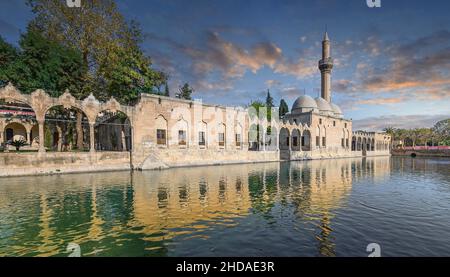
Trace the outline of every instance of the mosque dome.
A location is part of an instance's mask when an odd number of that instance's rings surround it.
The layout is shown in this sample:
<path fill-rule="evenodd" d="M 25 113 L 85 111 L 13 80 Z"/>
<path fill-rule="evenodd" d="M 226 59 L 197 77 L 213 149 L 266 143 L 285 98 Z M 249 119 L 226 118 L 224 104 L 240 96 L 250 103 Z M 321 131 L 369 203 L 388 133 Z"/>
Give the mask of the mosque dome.
<path fill-rule="evenodd" d="M 328 113 L 333 112 L 333 110 L 330 104 L 324 99 L 320 97 L 318 97 L 314 99 L 320 112 L 323 112 Z"/>
<path fill-rule="evenodd" d="M 339 117 L 343 116 L 343 113 L 339 106 L 335 105 L 337 104 L 331 103 L 330 105 L 334 114 Z"/>
<path fill-rule="evenodd" d="M 296 99 L 292 107 L 292 113 L 297 113 L 308 112 L 315 109 L 318 109 L 318 107 L 315 100 L 311 97 L 307 95 L 302 95 Z"/>

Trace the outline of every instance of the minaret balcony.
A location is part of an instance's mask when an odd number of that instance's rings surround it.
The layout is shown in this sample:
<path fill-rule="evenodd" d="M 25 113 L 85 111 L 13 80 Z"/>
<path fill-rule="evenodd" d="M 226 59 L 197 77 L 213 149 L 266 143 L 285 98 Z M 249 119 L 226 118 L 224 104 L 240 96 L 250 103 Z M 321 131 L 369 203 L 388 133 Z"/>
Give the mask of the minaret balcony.
<path fill-rule="evenodd" d="M 333 67 L 333 59 L 331 58 L 326 58 L 319 61 L 319 69 L 322 70 L 331 70 Z"/>

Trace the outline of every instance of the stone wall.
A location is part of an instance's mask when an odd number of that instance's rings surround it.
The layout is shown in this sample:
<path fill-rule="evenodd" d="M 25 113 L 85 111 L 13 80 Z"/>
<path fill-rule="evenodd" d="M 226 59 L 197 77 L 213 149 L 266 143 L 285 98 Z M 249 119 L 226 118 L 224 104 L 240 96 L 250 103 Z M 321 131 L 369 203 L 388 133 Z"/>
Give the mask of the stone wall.
<path fill-rule="evenodd" d="M 266 151 L 262 152 L 242 150 L 233 150 L 201 149 L 159 149 L 161 150 L 141 153 L 136 153 L 133 157 L 133 164 L 136 169 L 145 170 L 187 166 L 214 165 L 244 163 L 253 163 L 262 162 L 279 161 L 279 151 Z"/>
<path fill-rule="evenodd" d="M 450 157 L 450 150 L 446 149 L 436 150 L 409 150 L 397 149 L 393 149 L 392 151 L 392 155 L 395 156 L 411 156 L 414 154 L 417 156 L 421 156 L 440 157 Z"/>
<path fill-rule="evenodd" d="M 71 173 L 84 172 L 103 171 L 130 170 L 130 156 L 129 152 L 99 152 L 95 153 L 83 152 L 48 152 L 46 153 L 0 153 L 0 177 L 28 175 L 41 175 L 50 174 Z"/>

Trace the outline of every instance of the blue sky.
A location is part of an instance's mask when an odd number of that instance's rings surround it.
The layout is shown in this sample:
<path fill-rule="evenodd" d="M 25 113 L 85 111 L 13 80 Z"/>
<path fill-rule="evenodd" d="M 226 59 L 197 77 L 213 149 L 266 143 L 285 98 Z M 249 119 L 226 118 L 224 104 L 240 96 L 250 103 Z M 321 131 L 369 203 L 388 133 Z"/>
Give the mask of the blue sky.
<path fill-rule="evenodd" d="M 247 105 L 251 100 L 264 99 L 267 89 L 271 91 L 277 104 L 282 97 L 291 105 L 295 98 L 304 93 L 317 96 L 320 85 L 320 75 L 317 64 L 321 54 L 320 42 L 326 27 L 332 42 L 332 54 L 335 59 L 335 66 L 333 72 L 332 98 L 343 110 L 346 117 L 354 120 L 355 128 L 378 130 L 387 125 L 402 127 L 430 126 L 438 120 L 450 117 L 450 1 L 396 0 L 381 0 L 382 8 L 368 8 L 365 0 L 270 1 L 266 0 L 189 1 L 181 0 L 131 0 L 118 2 L 119 8 L 129 20 L 138 20 L 147 36 L 142 46 L 154 62 L 154 67 L 170 73 L 170 87 L 173 94 L 183 82 L 189 82 L 195 89 L 194 97 L 201 98 L 204 102 L 231 105 Z M 0 34 L 12 43 L 16 42 L 32 15 L 24 0 L 0 0 Z"/>

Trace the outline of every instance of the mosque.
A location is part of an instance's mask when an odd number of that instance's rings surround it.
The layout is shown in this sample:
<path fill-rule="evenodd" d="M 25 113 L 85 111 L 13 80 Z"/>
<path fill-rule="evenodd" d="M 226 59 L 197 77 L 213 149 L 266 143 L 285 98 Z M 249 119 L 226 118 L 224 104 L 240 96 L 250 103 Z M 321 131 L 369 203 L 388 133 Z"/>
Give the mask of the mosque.
<path fill-rule="evenodd" d="M 390 155 L 391 137 L 385 133 L 358 131 L 353 131 L 351 119 L 346 119 L 341 109 L 331 101 L 331 76 L 333 65 L 331 54 L 331 42 L 326 32 L 322 44 L 322 57 L 318 64 L 321 75 L 321 96 L 314 99 L 307 95 L 300 95 L 295 101 L 290 112 L 281 118 L 274 116 L 269 121 L 266 116 L 254 116 L 249 108 L 212 105 L 193 100 L 186 100 L 143 93 L 135 106 L 123 106 L 113 98 L 105 103 L 98 101 L 92 94 L 83 100 L 77 100 L 67 91 L 59 97 L 52 97 L 43 90 L 37 90 L 30 94 L 23 94 L 11 84 L 0 89 L 0 176 L 8 176 L 24 174 L 38 174 L 129 169 L 159 169 L 173 167 L 293 160 L 325 159 Z M 22 152 L 15 151 L 12 142 L 18 140 L 23 141 Z M 66 126 L 78 121 L 80 125 L 76 132 Z M 278 111 L 273 111 L 271 115 L 277 115 Z"/>

